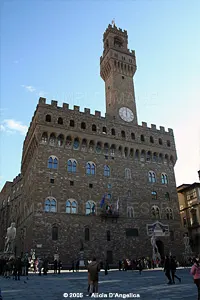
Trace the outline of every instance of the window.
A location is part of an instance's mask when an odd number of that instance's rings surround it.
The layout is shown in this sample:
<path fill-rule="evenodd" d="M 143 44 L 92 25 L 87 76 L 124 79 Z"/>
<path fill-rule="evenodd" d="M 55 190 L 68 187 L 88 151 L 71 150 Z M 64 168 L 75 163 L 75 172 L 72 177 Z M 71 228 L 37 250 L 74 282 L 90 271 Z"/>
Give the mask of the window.
<path fill-rule="evenodd" d="M 157 200 L 157 192 L 156 191 L 152 191 L 151 193 L 152 197 L 152 200 Z"/>
<path fill-rule="evenodd" d="M 94 163 L 92 162 L 88 162 L 86 165 L 86 174 L 89 175 L 95 175 L 96 169 L 96 167 Z"/>
<path fill-rule="evenodd" d="M 64 137 L 61 133 L 58 137 L 58 145 L 59 147 L 63 146 L 64 142 Z"/>
<path fill-rule="evenodd" d="M 74 186 L 74 181 L 70 181 L 70 186 Z"/>
<path fill-rule="evenodd" d="M 127 179 L 131 179 L 131 170 L 128 168 L 126 168 L 125 171 L 125 178 Z"/>
<path fill-rule="evenodd" d="M 151 151 L 149 151 L 147 152 L 146 161 L 151 161 Z"/>
<path fill-rule="evenodd" d="M 52 177 L 50 180 L 50 183 L 54 184 L 52 183 L 54 183 L 54 179 Z"/>
<path fill-rule="evenodd" d="M 161 176 L 161 183 L 164 184 L 168 184 L 168 178 L 166 174 L 164 173 L 162 173 Z"/>
<path fill-rule="evenodd" d="M 162 145 L 163 143 L 161 138 L 159 138 L 159 145 Z"/>
<path fill-rule="evenodd" d="M 152 216 L 152 217 L 156 219 L 160 219 L 160 212 L 159 207 L 154 205 L 151 210 Z"/>
<path fill-rule="evenodd" d="M 138 160 L 139 160 L 139 152 L 138 148 L 135 152 L 135 159 Z"/>
<path fill-rule="evenodd" d="M 89 188 L 93 188 L 93 184 L 89 184 Z"/>
<path fill-rule="evenodd" d="M 49 142 L 50 144 L 50 145 L 54 146 L 56 143 L 56 137 L 54 133 L 51 133 Z"/>
<path fill-rule="evenodd" d="M 132 147 L 130 150 L 129 156 L 132 157 L 134 156 L 134 149 Z"/>
<path fill-rule="evenodd" d="M 97 130 L 96 125 L 94 123 L 92 126 L 92 131 L 96 132 Z"/>
<path fill-rule="evenodd" d="M 107 234 L 107 241 L 110 241 L 111 239 L 110 235 L 110 231 L 108 229 Z"/>
<path fill-rule="evenodd" d="M 58 240 L 58 227 L 57 226 L 53 226 L 52 229 L 52 240 Z"/>
<path fill-rule="evenodd" d="M 104 175 L 105 177 L 109 177 L 110 175 L 110 167 L 107 165 L 105 165 L 104 168 Z"/>
<path fill-rule="evenodd" d="M 66 146 L 69 147 L 70 147 L 72 143 L 72 139 L 71 136 L 67 136 L 66 141 Z"/>
<path fill-rule="evenodd" d="M 126 137 L 125 132 L 126 131 L 121 131 L 121 137 L 124 138 Z"/>
<path fill-rule="evenodd" d="M 44 132 L 42 135 L 42 139 L 41 139 L 43 144 L 47 144 L 48 140 L 48 136 L 47 132 Z"/>
<path fill-rule="evenodd" d="M 131 133 L 131 139 L 134 140 L 135 140 L 135 134 L 133 133 Z"/>
<path fill-rule="evenodd" d="M 158 157 L 156 152 L 154 152 L 153 155 L 153 162 L 157 162 L 158 161 Z"/>
<path fill-rule="evenodd" d="M 167 191 L 165 194 L 165 200 L 169 201 L 170 199 L 169 193 Z"/>
<path fill-rule="evenodd" d="M 150 136 L 150 143 L 154 143 L 154 140 L 152 136 Z"/>
<path fill-rule="evenodd" d="M 113 196 L 109 193 L 108 195 L 107 193 L 107 200 L 110 201 L 112 197 Z"/>
<path fill-rule="evenodd" d="M 92 201 L 87 201 L 86 204 L 85 209 L 86 207 L 86 215 L 88 215 L 96 213 L 96 204 Z"/>
<path fill-rule="evenodd" d="M 126 230 L 126 237 L 138 237 L 139 235 L 138 229 L 136 228 L 129 228 L 124 230 Z"/>
<path fill-rule="evenodd" d="M 111 144 L 110 152 L 111 156 L 114 156 L 115 155 L 116 147 L 114 144 L 112 146 Z"/>
<path fill-rule="evenodd" d="M 60 116 L 58 119 L 58 124 L 63 125 L 63 120 Z"/>
<path fill-rule="evenodd" d="M 124 156 L 127 157 L 128 155 L 128 148 L 126 146 L 124 149 Z"/>
<path fill-rule="evenodd" d="M 127 215 L 129 218 L 133 218 L 134 216 L 134 212 L 133 207 L 127 207 Z"/>
<path fill-rule="evenodd" d="M 102 131 L 105 135 L 107 132 L 107 128 L 105 127 L 103 127 Z"/>
<path fill-rule="evenodd" d="M 45 201 L 45 209 L 44 207 L 45 212 L 56 212 L 57 210 L 56 204 L 56 200 L 54 198 L 50 197 L 48 197 Z"/>
<path fill-rule="evenodd" d="M 70 127 L 74 127 L 75 125 L 75 124 L 74 120 L 70 120 Z"/>
<path fill-rule="evenodd" d="M 141 141 L 144 142 L 145 140 L 144 135 L 141 135 Z"/>
<path fill-rule="evenodd" d="M 141 153 L 141 161 L 145 161 L 146 159 L 146 155 L 145 150 L 142 150 Z"/>
<path fill-rule="evenodd" d="M 81 124 L 81 129 L 86 129 L 86 124 L 87 123 L 83 122 Z"/>
<path fill-rule="evenodd" d="M 156 176 L 154 172 L 153 171 L 149 171 L 148 175 L 149 179 L 149 182 L 154 183 L 156 182 Z"/>
<path fill-rule="evenodd" d="M 158 163 L 159 161 L 159 163 L 163 163 L 163 156 L 160 152 L 159 157 Z"/>
<path fill-rule="evenodd" d="M 57 169 L 58 167 L 58 159 L 54 156 L 50 156 L 48 160 L 48 168 L 51 169 Z"/>
<path fill-rule="evenodd" d="M 111 134 L 115 136 L 115 129 L 113 127 L 111 130 Z"/>
<path fill-rule="evenodd" d="M 109 183 L 107 187 L 109 188 L 107 189 L 109 189 L 113 188 L 112 187 L 111 183 L 110 185 Z"/>
<path fill-rule="evenodd" d="M 85 228 L 85 241 L 89 241 L 90 239 L 90 235 L 89 228 Z"/>
<path fill-rule="evenodd" d="M 168 220 L 173 219 L 173 213 L 171 208 L 166 208 L 166 217 Z"/>
<path fill-rule="evenodd" d="M 77 212 L 77 203 L 74 199 L 70 199 L 66 201 L 66 213 L 71 214 L 76 214 Z"/>
<path fill-rule="evenodd" d="M 170 147 L 171 145 L 170 141 L 168 139 L 167 141 L 167 146 Z"/>
<path fill-rule="evenodd" d="M 77 150 L 78 149 L 80 144 L 79 139 L 80 138 L 75 138 L 74 141 L 73 145 L 73 149 Z"/>
<path fill-rule="evenodd" d="M 46 122 L 51 122 L 51 115 L 46 115 Z"/>

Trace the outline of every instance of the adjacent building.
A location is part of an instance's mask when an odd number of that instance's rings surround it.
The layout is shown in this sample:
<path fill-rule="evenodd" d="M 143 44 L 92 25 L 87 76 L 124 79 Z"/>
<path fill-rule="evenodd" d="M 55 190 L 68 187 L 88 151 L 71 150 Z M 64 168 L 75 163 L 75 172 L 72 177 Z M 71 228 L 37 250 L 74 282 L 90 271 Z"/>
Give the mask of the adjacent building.
<path fill-rule="evenodd" d="M 17 232 L 16 253 L 35 251 L 37 256 L 48 256 L 52 259 L 54 254 L 58 254 L 63 262 L 69 263 L 79 257 L 79 250 L 84 248 L 84 258 L 89 259 L 95 254 L 99 259 L 108 259 L 109 263 L 115 263 L 125 257 L 134 258 L 144 256 L 152 257 L 151 234 L 155 232 L 158 247 L 162 257 L 170 252 L 180 257 L 183 251 L 183 230 L 181 225 L 174 170 L 177 157 L 174 137 L 172 129 L 165 130 L 162 126 L 158 129 L 153 123 L 149 128 L 146 123 L 138 124 L 133 78 L 136 71 L 136 62 L 135 51 L 128 49 L 128 36 L 125 30 L 109 25 L 103 36 L 104 51 L 100 59 L 100 74 L 105 83 L 106 115 L 102 116 L 100 111 L 96 111 L 93 115 L 87 107 L 82 113 L 77 105 L 72 109 L 64 102 L 62 107 L 57 106 L 57 101 L 53 100 L 48 105 L 45 98 L 40 98 L 25 139 L 23 147 L 21 166 L 21 172 L 13 182 L 7 182 L 1 192 L 1 206 L 0 211 L 1 221 L 1 250 L 3 248 L 6 229 L 12 221 L 16 222 Z"/>

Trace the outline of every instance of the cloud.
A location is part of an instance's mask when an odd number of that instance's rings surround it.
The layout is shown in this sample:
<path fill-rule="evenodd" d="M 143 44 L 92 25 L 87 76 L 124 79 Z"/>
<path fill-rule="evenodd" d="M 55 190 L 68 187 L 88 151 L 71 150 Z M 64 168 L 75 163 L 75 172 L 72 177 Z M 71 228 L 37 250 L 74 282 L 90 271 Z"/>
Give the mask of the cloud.
<path fill-rule="evenodd" d="M 29 126 L 23 125 L 21 122 L 17 121 L 13 120 L 15 119 L 7 119 L 2 122 L 4 123 L 0 125 L 1 132 L 2 131 L 9 133 L 15 133 L 17 132 L 21 134 L 21 135 L 25 135 L 27 133 L 28 127 Z"/>
<path fill-rule="evenodd" d="M 29 85 L 31 86 L 22 85 L 23 89 L 24 88 L 30 92 L 34 92 L 36 90 L 33 86 Z"/>

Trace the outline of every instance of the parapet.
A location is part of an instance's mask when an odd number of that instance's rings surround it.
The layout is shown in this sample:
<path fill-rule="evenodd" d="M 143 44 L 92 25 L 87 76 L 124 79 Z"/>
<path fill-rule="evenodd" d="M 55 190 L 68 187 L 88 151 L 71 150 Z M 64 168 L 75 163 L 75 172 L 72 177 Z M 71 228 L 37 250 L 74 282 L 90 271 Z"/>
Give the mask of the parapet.
<path fill-rule="evenodd" d="M 155 124 L 151 124 L 151 128 L 150 126 L 149 128 L 146 122 L 142 122 L 142 127 L 145 128 L 151 129 L 153 131 L 159 131 L 161 133 L 167 133 L 173 136 L 173 129 L 168 128 L 168 131 L 165 130 L 165 127 L 161 126 L 159 128 L 161 129 L 157 129 L 156 125 Z"/>
<path fill-rule="evenodd" d="M 122 30 L 121 28 L 118 28 L 114 25 L 113 27 L 110 23 L 104 33 L 103 38 L 105 40 L 108 34 L 111 33 L 118 34 L 116 35 L 121 35 L 127 38 L 128 37 L 127 32 L 126 30 Z"/>
<path fill-rule="evenodd" d="M 20 180 L 22 179 L 22 175 L 20 172 L 13 180 L 13 184 L 15 184 Z"/>

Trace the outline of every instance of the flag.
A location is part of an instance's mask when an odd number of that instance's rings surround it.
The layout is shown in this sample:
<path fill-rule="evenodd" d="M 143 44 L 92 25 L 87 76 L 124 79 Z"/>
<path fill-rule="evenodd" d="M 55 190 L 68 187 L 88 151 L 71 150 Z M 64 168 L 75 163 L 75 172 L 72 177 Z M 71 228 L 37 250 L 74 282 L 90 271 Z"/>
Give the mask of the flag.
<path fill-rule="evenodd" d="M 118 212 L 119 209 L 119 198 L 118 197 L 116 208 Z"/>
<path fill-rule="evenodd" d="M 102 198 L 101 202 L 100 203 L 100 207 L 102 208 L 105 202 L 105 198 L 106 196 L 105 194 Z"/>

